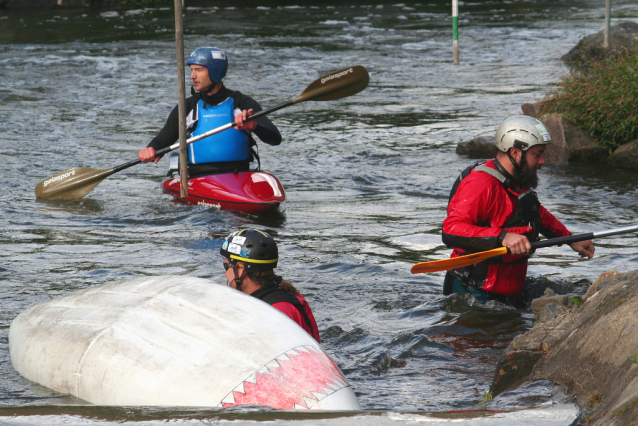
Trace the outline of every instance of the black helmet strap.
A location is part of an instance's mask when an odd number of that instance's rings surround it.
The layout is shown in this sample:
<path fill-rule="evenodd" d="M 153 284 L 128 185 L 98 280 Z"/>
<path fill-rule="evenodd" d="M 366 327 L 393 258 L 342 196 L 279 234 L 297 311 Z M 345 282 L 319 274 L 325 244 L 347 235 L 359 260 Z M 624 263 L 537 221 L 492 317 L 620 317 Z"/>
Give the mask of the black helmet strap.
<path fill-rule="evenodd" d="M 507 155 L 514 167 L 516 173 L 515 174 L 515 180 L 518 181 L 523 175 L 523 170 L 521 166 L 522 165 L 517 164 L 511 154 L 511 149 L 507 151 Z M 523 161 L 523 157 L 526 153 L 527 152 L 521 149 L 521 161 Z"/>
<path fill-rule="evenodd" d="M 235 262 L 232 269 L 235 276 L 236 277 L 232 280 L 235 282 L 237 290 L 241 291 L 241 286 L 243 282 L 243 280 L 248 274 L 244 269 L 244 273 L 240 276 L 237 275 L 237 269 L 235 269 L 239 266 Z"/>

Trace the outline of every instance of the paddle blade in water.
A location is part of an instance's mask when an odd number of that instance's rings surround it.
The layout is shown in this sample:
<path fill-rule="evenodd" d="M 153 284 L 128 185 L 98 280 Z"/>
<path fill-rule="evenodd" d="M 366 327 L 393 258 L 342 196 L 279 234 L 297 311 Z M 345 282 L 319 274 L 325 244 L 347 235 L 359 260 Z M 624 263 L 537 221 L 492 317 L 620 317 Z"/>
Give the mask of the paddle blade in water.
<path fill-rule="evenodd" d="M 42 181 L 36 186 L 35 191 L 36 196 L 42 199 L 51 200 L 77 199 L 82 197 L 91 191 L 104 179 L 114 172 L 114 170 L 99 170 L 91 168 L 80 167 L 67 170 Z"/>
<path fill-rule="evenodd" d="M 440 260 L 419 263 L 412 266 L 411 271 L 413 274 L 422 273 L 428 273 L 459 268 L 471 265 L 494 257 L 504 255 L 508 253 L 508 249 L 505 247 L 495 249 L 491 250 L 458 257 Z"/>
<path fill-rule="evenodd" d="M 356 94 L 363 90 L 368 86 L 369 80 L 369 74 L 363 66 L 357 65 L 336 71 L 321 77 L 309 85 L 303 93 L 296 98 L 292 100 L 292 103 L 296 103 L 309 100 L 316 101 L 327 101 L 339 99 Z"/>

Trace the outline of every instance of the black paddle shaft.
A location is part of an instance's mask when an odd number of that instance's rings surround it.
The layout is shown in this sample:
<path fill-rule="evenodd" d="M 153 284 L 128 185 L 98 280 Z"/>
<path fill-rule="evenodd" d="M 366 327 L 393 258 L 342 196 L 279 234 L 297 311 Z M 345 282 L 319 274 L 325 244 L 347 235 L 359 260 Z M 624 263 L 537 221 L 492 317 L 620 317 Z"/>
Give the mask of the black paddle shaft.
<path fill-rule="evenodd" d="M 555 238 L 539 241 L 532 242 L 531 245 L 533 249 L 546 247 L 565 244 L 571 244 L 571 243 L 616 235 L 638 231 L 638 225 L 636 226 L 632 226 L 614 229 L 598 232 L 594 232 L 572 235 L 564 237 Z"/>
<path fill-rule="evenodd" d="M 253 120 L 278 110 L 292 105 L 295 103 L 291 100 L 273 107 L 260 111 L 251 115 L 247 117 L 245 121 Z M 111 169 L 112 173 L 115 173 L 143 162 L 137 158 L 136 160 L 131 161 L 115 167 Z M 175 149 L 170 146 L 156 151 L 155 155 L 160 156 L 165 154 Z M 187 141 L 187 145 L 193 143 L 210 135 L 203 134 L 198 136 L 191 138 Z"/>

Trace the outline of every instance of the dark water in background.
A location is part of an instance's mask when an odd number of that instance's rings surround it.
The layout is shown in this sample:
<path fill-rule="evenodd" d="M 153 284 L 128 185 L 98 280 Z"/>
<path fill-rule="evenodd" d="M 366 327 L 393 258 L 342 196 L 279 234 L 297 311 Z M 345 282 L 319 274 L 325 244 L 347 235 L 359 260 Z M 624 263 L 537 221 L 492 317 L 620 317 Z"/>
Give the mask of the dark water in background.
<path fill-rule="evenodd" d="M 109 177 L 83 200 L 64 202 L 35 201 L 33 189 L 39 181 L 59 171 L 80 166 L 107 169 L 133 159 L 163 124 L 176 99 L 173 11 L 167 8 L 0 11 L 0 162 L 4 187 L 0 199 L 0 413 L 6 416 L 29 404 L 54 417 L 69 412 L 54 406 L 75 402 L 21 379 L 9 362 L 7 335 L 11 320 L 24 309 L 57 296 L 105 282 L 144 275 L 177 274 L 224 280 L 218 252 L 221 237 L 238 227 L 254 226 L 272 233 L 280 243 L 280 272 L 303 292 L 317 316 L 324 347 L 348 377 L 365 409 L 391 413 L 469 409 L 479 404 L 490 385 L 496 361 L 513 337 L 534 325 L 532 312 L 474 305 L 463 298 L 441 296 L 442 274 L 410 275 L 412 263 L 448 257 L 450 251 L 441 243 L 440 231 L 450 186 L 460 170 L 472 161 L 455 154 L 456 143 L 481 134 L 493 134 L 501 119 L 520 112 L 520 104 L 540 100 L 564 70 L 559 60 L 583 36 L 603 29 L 603 1 L 494 1 L 465 3 L 460 6 L 461 65 L 453 66 L 451 23 L 447 2 L 399 3 L 341 2 L 280 6 L 265 1 L 213 7 L 203 4 L 185 9 L 185 51 L 207 44 L 225 48 L 231 61 L 226 86 L 252 96 L 266 108 L 294 98 L 319 75 L 350 65 L 363 64 L 371 74 L 370 88 L 360 94 L 334 102 L 307 102 L 272 114 L 285 139 L 279 148 L 261 144 L 262 168 L 277 175 L 287 190 L 288 209 L 285 217 L 259 218 L 174 203 L 158 189 L 168 164 L 140 165 Z M 636 223 L 637 172 L 612 170 L 600 165 L 543 168 L 540 200 L 574 232 L 597 231 Z M 604 270 L 632 271 L 638 267 L 638 235 L 625 235 L 598 241 L 596 259 L 582 262 L 566 247 L 543 248 L 529 262 L 533 281 L 563 291 L 581 291 Z M 638 4 L 614 0 L 614 20 L 638 20 Z M 150 420 L 180 417 L 181 411 L 151 411 Z M 119 410 L 102 409 L 101 416 L 119 418 Z M 78 408 L 75 412 L 89 417 L 96 409 Z M 149 419 L 138 411 L 125 419 Z M 397 414 L 398 424 L 411 421 Z M 246 412 L 236 418 L 252 419 Z"/>

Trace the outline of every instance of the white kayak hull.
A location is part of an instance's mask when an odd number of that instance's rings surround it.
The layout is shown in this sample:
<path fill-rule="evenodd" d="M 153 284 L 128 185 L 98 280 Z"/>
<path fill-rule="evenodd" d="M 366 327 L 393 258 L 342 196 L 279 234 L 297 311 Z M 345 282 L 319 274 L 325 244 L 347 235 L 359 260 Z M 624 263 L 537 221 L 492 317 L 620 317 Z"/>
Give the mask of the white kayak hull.
<path fill-rule="evenodd" d="M 71 394 L 96 405 L 147 406 L 232 407 L 242 405 L 260 405 L 280 409 L 361 410 L 358 400 L 343 374 L 313 338 L 285 315 L 260 300 L 201 278 L 177 276 L 158 276 L 110 283 L 80 291 L 31 308 L 18 316 L 10 326 L 9 341 L 11 360 L 15 369 L 27 379 L 62 393 Z"/>

